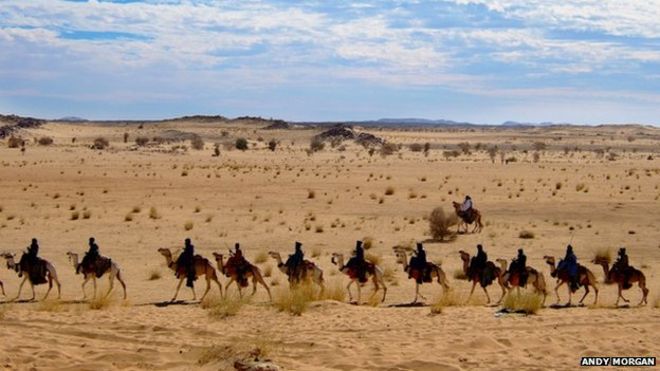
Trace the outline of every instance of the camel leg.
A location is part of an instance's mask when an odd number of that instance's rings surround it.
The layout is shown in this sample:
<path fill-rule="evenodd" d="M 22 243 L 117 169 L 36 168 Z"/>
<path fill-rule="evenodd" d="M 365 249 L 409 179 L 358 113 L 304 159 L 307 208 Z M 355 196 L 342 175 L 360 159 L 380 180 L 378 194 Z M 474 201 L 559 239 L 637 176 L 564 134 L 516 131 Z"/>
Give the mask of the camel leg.
<path fill-rule="evenodd" d="M 123 297 L 125 301 L 127 297 L 126 289 L 126 285 L 121 276 L 121 273 L 118 269 L 116 276 L 117 280 L 119 281 L 122 286 L 123 290 Z"/>
<path fill-rule="evenodd" d="M 83 293 L 83 299 L 81 300 L 86 300 L 87 298 L 85 290 L 85 286 L 89 280 L 89 276 L 84 276 L 84 278 L 83 282 L 81 286 Z"/>
<path fill-rule="evenodd" d="M 115 278 L 113 273 L 111 272 L 110 271 L 109 278 L 109 287 L 107 292 L 104 297 L 108 297 L 111 293 L 113 289 L 114 285 L 114 278 Z"/>
<path fill-rule="evenodd" d="M 228 289 L 231 283 L 235 281 L 234 280 L 232 277 L 229 282 L 225 285 L 225 294 L 228 295 Z"/>
<path fill-rule="evenodd" d="M 191 290 L 193 295 L 193 301 L 194 301 L 198 300 L 196 298 L 196 292 L 194 286 L 194 284 L 192 288 L 191 286 Z"/>
<path fill-rule="evenodd" d="M 415 297 L 412 303 L 417 303 L 418 298 L 419 294 L 419 283 L 416 283 L 416 288 Z"/>
<path fill-rule="evenodd" d="M 256 281 L 259 283 L 264 287 L 268 294 L 270 302 L 271 300 L 272 302 L 272 298 L 270 290 L 266 283 L 261 276 L 260 278 Z M 254 283 L 254 287 L 253 294 L 253 296 L 255 291 L 256 293 L 256 283 Z"/>
<path fill-rule="evenodd" d="M 560 302 L 560 297 L 558 292 L 559 286 L 560 288 L 563 284 L 563 282 L 559 282 L 554 289 L 557 299 L 556 304 L 559 304 Z"/>
<path fill-rule="evenodd" d="M 486 287 L 482 287 L 483 290 L 487 298 L 487 304 L 490 304 L 491 300 L 487 290 Z M 499 302 L 498 303 L 499 305 Z"/>
<path fill-rule="evenodd" d="M 3 283 L 0 280 L 0 288 L 2 292 L 2 295 L 5 296 L 6 296 L 6 293 L 5 292 Z"/>
<path fill-rule="evenodd" d="M 211 286 L 210 282 L 211 282 L 210 278 L 207 278 L 206 281 L 207 285 L 205 291 L 200 300 L 201 301 L 203 301 L 207 294 L 210 290 Z"/>
<path fill-rule="evenodd" d="M 323 282 L 321 281 L 316 283 L 320 286 L 319 298 L 322 298 L 325 290 L 325 286 Z"/>
<path fill-rule="evenodd" d="M 347 290 L 349 295 L 349 302 L 353 302 L 352 295 L 350 288 L 354 281 L 352 280 L 351 279 L 346 287 Z"/>
<path fill-rule="evenodd" d="M 221 298 L 225 297 L 223 295 L 222 286 L 217 278 L 213 278 L 213 280 L 217 285 L 219 289 L 220 295 Z"/>
<path fill-rule="evenodd" d="M 359 305 L 361 301 L 361 285 L 359 281 L 357 284 L 357 304 Z"/>
<path fill-rule="evenodd" d="M 622 293 L 623 293 L 622 285 L 620 283 L 619 285 L 619 294 L 620 298 L 624 300 L 624 302 L 629 303 L 629 300 L 624 297 Z"/>
<path fill-rule="evenodd" d="M 46 300 L 49 294 L 52 289 L 53 285 L 53 281 L 52 277 L 49 277 L 48 283 L 49 285 L 48 289 L 42 300 Z M 34 289 L 33 290 L 34 292 Z"/>
<path fill-rule="evenodd" d="M 639 304 L 637 305 L 641 306 L 643 304 L 648 304 L 647 302 L 647 298 L 649 290 L 647 289 L 645 285 L 645 281 L 641 280 L 639 282 L 639 286 L 642 291 L 642 298 Z M 0 285 L 1 287 L 1 282 Z"/>
<path fill-rule="evenodd" d="M 29 281 L 32 293 L 32 298 L 29 300 L 34 301 L 36 297 L 34 286 L 34 284 L 30 281 Z"/>
<path fill-rule="evenodd" d="M 505 287 L 503 283 L 499 278 L 498 281 L 498 282 L 502 291 L 501 296 L 498 300 L 496 304 L 499 305 L 502 301 L 506 293 L 506 291 Z M 484 290 L 485 291 L 486 291 L 485 287 Z M 489 301 L 490 303 L 490 300 Z"/>
<path fill-rule="evenodd" d="M 180 278 L 179 282 L 176 288 L 176 290 L 174 296 L 171 300 L 171 302 L 173 302 L 175 301 L 177 297 L 181 286 L 185 278 Z"/>
<path fill-rule="evenodd" d="M 97 283 L 95 274 L 94 273 L 92 277 L 93 287 L 93 300 L 95 300 L 97 291 Z"/>
<path fill-rule="evenodd" d="M 590 291 L 589 290 L 589 285 L 585 285 L 585 293 L 579 302 L 581 305 L 583 302 L 583 301 L 586 297 Z"/>
<path fill-rule="evenodd" d="M 371 302 L 371 300 L 377 293 L 379 289 L 378 279 L 375 275 L 373 279 L 374 286 L 374 290 L 372 294 L 369 298 L 369 302 Z"/>
<path fill-rule="evenodd" d="M 469 302 L 472 296 L 476 286 L 477 282 L 475 281 L 473 281 L 473 285 L 467 300 L 466 302 Z"/>
<path fill-rule="evenodd" d="M 383 297 L 381 301 L 382 302 L 384 302 L 386 297 L 387 291 L 387 286 L 386 286 L 384 281 L 385 280 L 381 281 L 381 284 L 383 288 Z"/>

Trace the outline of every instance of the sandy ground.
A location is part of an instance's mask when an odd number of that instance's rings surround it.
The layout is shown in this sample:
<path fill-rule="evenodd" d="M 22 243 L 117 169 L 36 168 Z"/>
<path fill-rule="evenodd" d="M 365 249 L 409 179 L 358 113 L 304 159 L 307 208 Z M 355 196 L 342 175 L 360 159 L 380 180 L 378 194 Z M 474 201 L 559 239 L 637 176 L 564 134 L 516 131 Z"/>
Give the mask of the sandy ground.
<path fill-rule="evenodd" d="M 258 348 L 283 369 L 314 370 L 575 369 L 583 355 L 660 356 L 660 312 L 658 308 L 660 253 L 660 129 L 623 127 L 492 130 L 367 130 L 392 142 L 405 144 L 401 152 L 383 158 L 347 141 L 345 150 L 330 147 L 309 156 L 309 138 L 319 130 L 303 129 L 270 131 L 253 124 L 172 122 L 146 126 L 54 123 L 19 133 L 30 141 L 24 154 L 0 142 L 0 251 L 18 253 L 36 236 L 41 242 L 41 256 L 54 264 L 62 284 L 62 301 L 7 303 L 17 292 L 20 279 L 3 265 L 0 275 L 8 295 L 0 305 L 0 367 L 11 369 L 233 369 L 233 361 Z M 551 287 L 546 304 L 554 304 L 553 282 L 542 256 L 559 256 L 571 240 L 581 261 L 603 282 L 603 269 L 588 262 L 598 250 L 627 246 L 631 264 L 644 271 L 650 292 L 648 306 L 636 307 L 642 295 L 637 287 L 625 292 L 633 307 L 615 309 L 616 287 L 600 283 L 599 305 L 561 309 L 543 308 L 535 316 L 495 315 L 499 307 L 486 306 L 483 292 L 477 291 L 469 303 L 444 307 L 441 314 L 432 315 L 429 307 L 390 307 L 412 301 L 415 287 L 397 263 L 391 247 L 430 239 L 427 216 L 437 205 L 450 212 L 452 200 L 459 201 L 468 193 L 484 215 L 485 227 L 481 233 L 460 235 L 452 242 L 426 242 L 428 260 L 441 261 L 455 295 L 465 302 L 471 284 L 453 277 L 461 268 L 458 250 L 474 251 L 477 243 L 483 243 L 491 259 L 513 257 L 518 247 L 526 248 L 529 264 L 542 272 Z M 308 257 L 322 267 L 329 288 L 340 291 L 348 282 L 329 261 L 332 252 L 350 253 L 357 239 L 373 238 L 373 247 L 368 251 L 387 272 L 388 296 L 383 304 L 357 306 L 333 300 L 314 301 L 301 317 L 274 309 L 262 288 L 232 316 L 220 319 L 193 302 L 190 290 L 180 291 L 185 305 L 156 306 L 172 297 L 177 282 L 156 250 L 160 247 L 181 248 L 184 237 L 192 238 L 198 253 L 210 258 L 213 251 L 225 252 L 237 241 L 264 272 L 276 298 L 285 290 L 286 279 L 270 258 L 263 262 L 265 251 L 291 252 L 295 240 L 302 241 Z M 117 288 L 110 303 L 97 311 L 81 301 L 81 279 L 66 258 L 66 251 L 84 252 L 89 236 L 97 238 L 102 253 L 118 263 L 128 286 L 128 300 L 123 301 Z M 206 143 L 204 150 L 172 151 L 176 143 L 136 148 L 134 138 L 172 135 L 171 130 L 202 135 Z M 505 165 L 474 146 L 499 145 L 518 161 Z M 248 138 L 251 148 L 246 152 L 220 147 L 221 155 L 213 158 L 213 143 L 231 143 L 238 137 Z M 472 154 L 447 159 L 442 153 L 461 142 L 470 142 Z M 421 287 L 429 305 L 443 294 L 436 284 Z M 98 135 L 111 139 L 110 149 L 102 151 L 88 149 Z M 408 150 L 407 144 L 431 142 L 430 155 Z M 531 148 L 536 141 L 548 144 L 536 163 Z M 54 146 L 33 145 L 31 137 L 54 137 Z M 280 142 L 274 153 L 266 148 L 272 137 Z M 522 230 L 534 232 L 533 239 L 519 239 Z M 488 288 L 493 300 L 499 299 L 499 287 Z M 105 277 L 98 282 L 101 293 L 108 289 Z M 44 296 L 46 286 L 38 286 L 37 298 Z M 608 151 L 618 155 L 615 161 L 608 161 Z M 123 143 L 123 132 L 129 132 L 129 143 Z M 565 288 L 560 291 L 562 303 L 567 300 Z M 31 296 L 27 284 L 21 298 Z M 205 285 L 197 281 L 198 297 Z M 212 288 L 212 299 L 218 296 L 217 286 Z M 605 156 L 592 151 L 604 148 Z M 395 194 L 384 195 L 389 186 Z M 592 293 L 584 301 L 592 304 Z"/>

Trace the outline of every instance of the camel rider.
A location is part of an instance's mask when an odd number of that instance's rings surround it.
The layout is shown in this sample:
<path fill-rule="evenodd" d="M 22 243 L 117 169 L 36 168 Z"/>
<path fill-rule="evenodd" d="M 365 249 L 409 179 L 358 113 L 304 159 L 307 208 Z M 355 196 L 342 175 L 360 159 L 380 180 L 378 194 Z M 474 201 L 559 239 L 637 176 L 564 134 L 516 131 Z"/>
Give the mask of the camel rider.
<path fill-rule="evenodd" d="M 194 282 L 196 278 L 194 263 L 194 247 L 191 242 L 191 238 L 186 238 L 185 240 L 183 252 L 178 256 L 176 264 L 177 268 L 182 266 L 185 267 L 186 279 L 186 286 L 192 288 L 194 287 Z"/>
<path fill-rule="evenodd" d="M 483 246 L 479 243 L 477 246 L 477 254 L 471 259 L 471 263 L 469 269 L 469 273 L 471 276 L 473 272 L 481 273 L 485 267 L 488 260 L 487 253 L 483 250 Z"/>
<path fill-rule="evenodd" d="M 411 276 L 413 270 L 417 270 L 421 273 L 417 278 L 417 283 L 421 283 L 427 279 L 428 272 L 427 271 L 427 264 L 426 253 L 423 247 L 422 243 L 417 242 L 417 248 L 415 256 L 411 257 L 409 264 L 411 268 L 409 272 L 409 279 Z"/>
<path fill-rule="evenodd" d="M 578 290 L 579 286 L 578 267 L 577 258 L 573 251 L 573 247 L 569 244 L 567 247 L 565 256 L 563 260 L 559 264 L 557 270 L 564 269 L 566 270 L 569 276 L 570 287 L 573 291 Z"/>
<path fill-rule="evenodd" d="M 356 241 L 356 246 L 353 257 L 350 258 L 347 264 L 347 268 L 356 270 L 359 282 L 363 283 L 367 281 L 366 274 L 366 262 L 364 256 L 364 249 L 362 246 L 362 241 Z"/>
<path fill-rule="evenodd" d="M 468 195 L 466 195 L 464 200 L 462 204 L 461 205 L 460 210 L 463 218 L 468 219 L 469 219 L 470 216 L 472 212 L 473 204 L 471 197 Z"/>
<path fill-rule="evenodd" d="M 21 266 L 26 263 L 29 265 L 29 273 L 31 282 L 35 284 L 40 284 L 48 282 L 45 277 L 46 275 L 46 267 L 38 257 L 39 249 L 39 245 L 37 239 L 33 238 L 30 245 L 27 249 L 27 252 L 23 254 L 19 266 Z"/>
<path fill-rule="evenodd" d="M 522 248 L 518 250 L 518 256 L 513 259 L 511 264 L 508 270 L 511 276 L 514 272 L 518 274 L 519 280 L 519 286 L 524 287 L 527 281 L 526 256 Z"/>
<path fill-rule="evenodd" d="M 81 262 L 77 268 L 76 273 L 80 273 L 81 269 L 84 270 L 90 270 L 94 269 L 96 263 L 100 256 L 99 252 L 99 248 L 95 241 L 94 237 L 89 238 L 89 249 L 86 253 Z"/>
<path fill-rule="evenodd" d="M 618 252 L 618 256 L 617 260 L 612 267 L 612 271 L 624 275 L 623 288 L 625 289 L 630 288 L 631 284 L 628 282 L 630 278 L 630 271 L 629 260 L 626 251 L 626 247 L 621 247 Z"/>
<path fill-rule="evenodd" d="M 296 240 L 295 245 L 295 250 L 294 254 L 290 255 L 285 265 L 286 265 L 289 277 L 294 281 L 298 281 L 303 276 L 303 272 L 304 254 L 302 250 L 302 244 Z"/>
<path fill-rule="evenodd" d="M 238 282 L 242 286 L 247 286 L 248 285 L 246 274 L 249 268 L 247 260 L 244 257 L 242 251 L 238 242 L 235 245 L 234 253 L 233 257 L 235 262 L 235 266 Z"/>

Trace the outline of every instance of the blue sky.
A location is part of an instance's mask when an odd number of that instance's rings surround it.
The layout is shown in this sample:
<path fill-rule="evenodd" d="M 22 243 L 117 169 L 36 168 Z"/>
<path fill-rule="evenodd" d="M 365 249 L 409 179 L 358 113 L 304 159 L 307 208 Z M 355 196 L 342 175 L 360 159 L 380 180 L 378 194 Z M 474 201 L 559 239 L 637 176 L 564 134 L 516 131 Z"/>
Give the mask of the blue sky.
<path fill-rule="evenodd" d="M 345 1 L 254 1 L 170 0 L 130 1 L 0 0 L 0 112 L 54 118 L 73 115 L 93 119 L 126 118 L 140 119 L 161 118 L 191 114 L 256 115 L 294 120 L 355 120 L 394 117 L 444 118 L 470 122 L 497 124 L 503 121 L 660 124 L 660 0 L 642 1 L 604 0 L 562 1 L 551 0 Z"/>

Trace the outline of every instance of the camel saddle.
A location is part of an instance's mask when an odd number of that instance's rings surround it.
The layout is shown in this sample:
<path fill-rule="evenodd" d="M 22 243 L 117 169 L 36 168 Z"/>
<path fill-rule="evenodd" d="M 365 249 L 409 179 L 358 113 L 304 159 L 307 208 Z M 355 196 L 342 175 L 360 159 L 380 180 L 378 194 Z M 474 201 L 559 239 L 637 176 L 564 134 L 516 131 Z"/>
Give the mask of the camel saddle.
<path fill-rule="evenodd" d="M 480 283 L 482 287 L 485 287 L 489 285 L 494 281 L 496 277 L 495 273 L 496 269 L 496 267 L 494 263 L 490 261 L 488 261 L 485 265 L 485 266 L 479 275 L 480 279 Z"/>
<path fill-rule="evenodd" d="M 46 261 L 36 256 L 32 262 L 28 255 L 29 254 L 24 253 L 21 258 L 19 264 L 20 269 L 19 272 L 27 271 L 31 284 L 38 285 L 47 283 L 48 281 L 46 277 L 47 271 L 47 265 Z"/>
<path fill-rule="evenodd" d="M 419 268 L 411 268 L 410 270 L 409 277 L 413 278 L 419 283 L 423 282 L 428 283 L 432 282 L 431 273 L 434 267 L 434 264 L 430 262 L 426 262 L 425 268 L 422 272 Z"/>
<path fill-rule="evenodd" d="M 476 216 L 475 210 L 471 208 L 470 210 L 460 212 L 459 216 L 463 219 L 464 222 L 468 224 L 472 224 L 475 220 Z"/>
<path fill-rule="evenodd" d="M 230 278 L 232 275 L 236 275 L 238 283 L 243 287 L 248 287 L 248 282 L 247 277 L 244 275 L 250 270 L 250 265 L 248 261 L 243 258 L 238 258 L 235 256 L 230 256 L 227 261 L 225 265 L 225 275 Z"/>
<path fill-rule="evenodd" d="M 112 264 L 112 262 L 110 258 L 99 256 L 93 264 L 94 271 L 96 275 L 97 278 L 100 278 L 103 274 L 109 270 Z"/>

